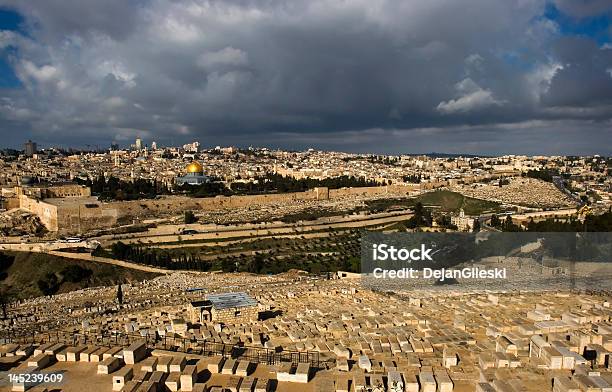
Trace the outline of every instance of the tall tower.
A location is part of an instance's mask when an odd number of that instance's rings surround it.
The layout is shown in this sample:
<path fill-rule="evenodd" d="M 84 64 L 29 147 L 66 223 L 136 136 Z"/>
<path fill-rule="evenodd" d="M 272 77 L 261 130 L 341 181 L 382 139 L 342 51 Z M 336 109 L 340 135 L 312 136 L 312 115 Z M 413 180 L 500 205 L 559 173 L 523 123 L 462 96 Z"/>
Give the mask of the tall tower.
<path fill-rule="evenodd" d="M 135 146 L 136 150 L 142 150 L 143 145 L 142 144 L 142 140 L 141 138 L 137 138 L 135 142 Z"/>
<path fill-rule="evenodd" d="M 36 143 L 31 141 L 32 140 L 28 140 L 24 145 L 25 155 L 27 157 L 31 157 L 36 153 L 37 149 L 37 145 Z"/>

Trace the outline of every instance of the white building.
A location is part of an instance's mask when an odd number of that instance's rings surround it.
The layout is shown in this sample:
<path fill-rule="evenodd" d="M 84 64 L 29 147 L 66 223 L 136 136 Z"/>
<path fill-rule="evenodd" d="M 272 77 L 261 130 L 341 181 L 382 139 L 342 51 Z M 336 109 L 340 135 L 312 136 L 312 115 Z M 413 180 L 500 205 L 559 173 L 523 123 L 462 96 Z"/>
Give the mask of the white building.
<path fill-rule="evenodd" d="M 472 232 L 475 224 L 475 218 L 470 217 L 465 215 L 464 209 L 460 209 L 459 216 L 451 216 L 451 224 L 457 226 L 458 230 L 461 231 Z"/>

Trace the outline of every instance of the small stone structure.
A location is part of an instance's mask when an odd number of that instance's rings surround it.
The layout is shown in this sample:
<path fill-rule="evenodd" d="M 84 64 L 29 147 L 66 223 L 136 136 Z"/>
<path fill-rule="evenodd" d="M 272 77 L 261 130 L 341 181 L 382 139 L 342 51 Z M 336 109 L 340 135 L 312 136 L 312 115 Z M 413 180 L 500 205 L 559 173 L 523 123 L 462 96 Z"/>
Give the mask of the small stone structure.
<path fill-rule="evenodd" d="M 248 321 L 257 320 L 258 316 L 258 305 L 257 301 L 244 292 L 237 292 L 233 293 L 209 294 L 206 300 L 190 302 L 190 315 L 192 323 L 220 322 L 227 323 L 238 323 Z"/>

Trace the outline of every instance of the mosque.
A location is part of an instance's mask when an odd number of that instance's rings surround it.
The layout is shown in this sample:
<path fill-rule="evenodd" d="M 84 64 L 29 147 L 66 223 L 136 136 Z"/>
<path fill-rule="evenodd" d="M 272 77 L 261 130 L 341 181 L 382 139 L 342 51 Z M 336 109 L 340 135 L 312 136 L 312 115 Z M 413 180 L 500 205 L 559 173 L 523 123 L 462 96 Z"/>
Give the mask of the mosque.
<path fill-rule="evenodd" d="M 203 167 L 200 163 L 196 161 L 192 161 L 189 165 L 186 166 L 186 174 L 181 177 L 177 177 L 175 181 L 177 185 L 181 185 L 185 184 L 192 185 L 198 185 L 209 182 L 209 177 L 205 176 Z"/>

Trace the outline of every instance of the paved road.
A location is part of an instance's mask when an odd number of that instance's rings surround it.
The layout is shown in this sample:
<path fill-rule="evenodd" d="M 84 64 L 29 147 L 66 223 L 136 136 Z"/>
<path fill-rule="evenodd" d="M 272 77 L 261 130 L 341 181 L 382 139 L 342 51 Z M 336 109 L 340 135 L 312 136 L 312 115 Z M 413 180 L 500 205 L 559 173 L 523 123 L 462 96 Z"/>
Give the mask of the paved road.
<path fill-rule="evenodd" d="M 89 254 L 54 251 L 51 251 L 46 253 L 61 257 L 101 263 L 114 265 L 125 268 L 147 272 L 166 274 L 177 272 L 179 270 L 168 270 L 129 262 L 113 259 L 93 256 Z"/>

